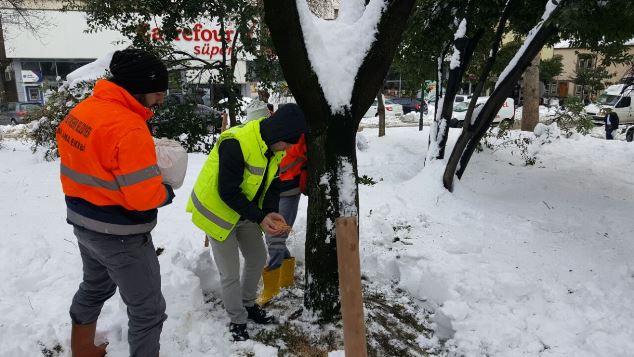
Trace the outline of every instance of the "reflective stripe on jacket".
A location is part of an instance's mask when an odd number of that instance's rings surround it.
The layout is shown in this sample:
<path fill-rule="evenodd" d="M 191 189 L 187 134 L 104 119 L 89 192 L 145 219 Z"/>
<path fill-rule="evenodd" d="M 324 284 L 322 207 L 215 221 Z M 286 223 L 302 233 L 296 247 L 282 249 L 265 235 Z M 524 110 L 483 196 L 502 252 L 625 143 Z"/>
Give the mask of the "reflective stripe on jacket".
<path fill-rule="evenodd" d="M 298 142 L 286 150 L 286 154 L 280 164 L 280 180 L 285 181 L 293 180 L 299 176 L 307 161 L 306 150 L 307 152 L 304 133 L 302 134 Z"/>
<path fill-rule="evenodd" d="M 71 223 L 97 232 L 121 235 L 136 234 L 150 231 L 156 223 L 156 209 L 171 198 L 167 188 L 163 185 L 161 175 L 157 165 L 155 147 L 146 122 L 153 114 L 124 89 L 107 80 L 98 80 L 95 85 L 93 95 L 78 104 L 58 126 L 56 136 L 60 158 L 60 169 L 63 191 L 67 197 L 80 200 L 80 204 L 67 204 L 69 211 L 67 219 Z"/>
<path fill-rule="evenodd" d="M 265 185 L 263 191 L 258 200 L 258 207 L 262 208 L 266 192 L 277 175 L 279 164 L 284 154 L 283 152 L 275 153 L 269 160 L 266 156 L 268 148 L 260 133 L 260 119 L 249 122 L 243 125 L 231 128 L 221 134 L 219 139 L 210 153 L 197 179 L 187 205 L 186 211 L 192 213 L 192 222 L 209 236 L 219 241 L 224 241 L 240 219 L 240 214 L 229 207 L 221 198 L 218 187 L 219 161 L 219 147 L 224 140 L 233 139 L 239 141 L 245 164 L 243 178 L 240 186 L 242 192 L 249 201 L 253 200 L 256 195 L 261 184 Z"/>

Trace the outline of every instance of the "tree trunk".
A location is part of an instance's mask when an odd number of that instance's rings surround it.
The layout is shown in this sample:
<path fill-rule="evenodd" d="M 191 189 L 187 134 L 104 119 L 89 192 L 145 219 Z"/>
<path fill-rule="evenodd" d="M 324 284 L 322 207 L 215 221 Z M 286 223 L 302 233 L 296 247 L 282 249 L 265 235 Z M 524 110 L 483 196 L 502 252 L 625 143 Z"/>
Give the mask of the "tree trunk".
<path fill-rule="evenodd" d="M 532 132 L 537 124 L 539 123 L 539 63 L 540 57 L 538 53 L 533 59 L 527 68 L 524 73 L 523 86 L 522 90 L 523 94 L 523 102 L 521 126 L 521 131 L 528 131 Z"/>
<path fill-rule="evenodd" d="M 339 203 L 340 188 L 337 183 L 344 174 L 341 169 L 341 161 L 346 160 L 351 163 L 354 171 L 354 192 L 358 208 L 358 192 L 356 183 L 357 165 L 355 141 L 356 127 L 351 127 L 352 119 L 348 111 L 347 115 L 336 115 L 330 118 L 327 130 L 308 136 L 309 168 L 308 191 L 309 199 L 308 206 L 306 250 L 306 280 L 305 306 L 316 313 L 322 321 L 328 322 L 340 319 L 339 285 L 336 242 L 335 237 L 335 220 L 343 215 Z M 316 155 L 311 153 L 322 153 Z"/>
<path fill-rule="evenodd" d="M 380 90 L 376 97 L 378 103 L 377 110 L 377 114 L 379 119 L 378 128 L 378 136 L 381 137 L 385 136 L 385 107 L 383 99 L 382 93 Z"/>
<path fill-rule="evenodd" d="M 450 69 L 445 94 L 443 98 L 440 116 L 436 114 L 436 124 L 434 127 L 436 130 L 435 137 L 438 147 L 438 151 L 435 159 L 440 160 L 444 158 L 449 131 L 449 127 L 452 117 L 454 100 L 460 88 L 464 74 L 469 65 L 474 51 L 480 39 L 484 35 L 484 30 L 478 30 L 472 38 L 463 37 L 459 38 L 454 41 L 454 51 L 459 51 L 459 65 Z M 433 142 L 430 139 L 430 144 Z"/>
<path fill-rule="evenodd" d="M 359 122 L 373 101 L 382 85 L 414 4 L 414 0 L 388 0 L 377 27 L 376 39 L 359 68 L 353 88 L 350 107 L 346 107 L 343 113 L 332 114 L 308 57 L 295 0 L 264 0 L 265 18 L 286 80 L 293 95 L 305 114 L 310 130 L 307 136 L 309 177 L 308 182 L 309 200 L 306 239 L 306 286 L 304 301 L 306 308 L 311 311 L 322 321 L 334 321 L 340 317 L 338 270 L 335 235 L 335 219 L 342 216 L 357 216 L 358 206 L 356 147 L 356 134 Z M 342 206 L 340 199 L 341 192 L 346 197 L 354 197 L 354 202 Z M 337 186 L 339 178 L 349 180 L 346 186 Z"/>

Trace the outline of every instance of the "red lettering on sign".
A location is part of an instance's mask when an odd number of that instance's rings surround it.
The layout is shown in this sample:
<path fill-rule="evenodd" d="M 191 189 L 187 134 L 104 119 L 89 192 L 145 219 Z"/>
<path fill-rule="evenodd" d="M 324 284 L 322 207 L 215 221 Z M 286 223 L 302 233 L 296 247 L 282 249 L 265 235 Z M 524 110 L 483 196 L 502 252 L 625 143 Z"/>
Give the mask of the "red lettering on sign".
<path fill-rule="evenodd" d="M 195 55 L 203 55 L 210 58 L 223 53 L 222 47 L 219 43 L 223 40 L 219 29 L 205 28 L 203 24 L 197 23 L 192 28 L 177 29 L 177 34 L 173 41 L 178 41 L 197 42 L 197 44 L 193 44 L 191 51 Z M 225 35 L 227 42 L 227 48 L 224 52 L 228 55 L 232 54 L 231 43 L 235 38 L 236 30 L 230 29 L 225 30 Z M 152 41 L 162 41 L 165 39 L 160 28 L 155 27 L 150 29 L 149 34 L 148 34 Z"/>
<path fill-rule="evenodd" d="M 204 29 L 201 34 L 202 40 L 207 42 L 211 40 L 213 37 L 212 31 L 208 29 Z"/>

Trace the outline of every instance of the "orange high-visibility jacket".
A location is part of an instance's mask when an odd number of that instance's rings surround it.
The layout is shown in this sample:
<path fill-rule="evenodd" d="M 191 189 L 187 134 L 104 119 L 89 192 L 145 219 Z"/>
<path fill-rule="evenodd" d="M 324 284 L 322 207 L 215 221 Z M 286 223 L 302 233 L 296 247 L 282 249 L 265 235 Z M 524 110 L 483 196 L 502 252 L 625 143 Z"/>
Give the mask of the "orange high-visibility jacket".
<path fill-rule="evenodd" d="M 98 80 L 95 85 L 93 95 L 78 104 L 59 125 L 56 135 L 61 163 L 61 181 L 67 200 L 69 222 L 97 232 L 124 235 L 148 232 L 156 225 L 156 208 L 170 201 L 174 194 L 163 184 L 156 157 L 155 146 L 146 122 L 153 115 L 152 111 L 141 104 L 124 89 L 107 80 Z"/>
<path fill-rule="evenodd" d="M 301 192 L 306 192 L 305 188 L 306 168 L 307 155 L 306 154 L 307 150 L 304 133 L 302 134 L 298 142 L 286 150 L 286 154 L 280 164 L 280 181 L 290 181 L 300 177 L 299 182 Z M 304 176 L 302 180 L 300 175 Z"/>

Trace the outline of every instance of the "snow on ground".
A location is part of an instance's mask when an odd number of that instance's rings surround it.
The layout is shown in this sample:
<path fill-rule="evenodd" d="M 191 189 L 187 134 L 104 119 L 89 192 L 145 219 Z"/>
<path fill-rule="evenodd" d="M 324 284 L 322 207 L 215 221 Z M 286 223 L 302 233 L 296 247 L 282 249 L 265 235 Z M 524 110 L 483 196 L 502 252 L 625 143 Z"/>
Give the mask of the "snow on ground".
<path fill-rule="evenodd" d="M 435 316 L 437 335 L 447 340 L 448 349 L 465 356 L 631 356 L 634 349 L 634 250 L 632 213 L 634 206 L 634 144 L 621 141 L 607 141 L 591 137 L 563 139 L 541 147 L 536 166 L 526 167 L 506 149 L 475 154 L 463 180 L 457 183 L 454 194 L 441 189 L 442 166 L 436 162 L 423 169 L 429 128 L 420 133 L 415 127 L 388 128 L 386 137 L 378 138 L 375 129 L 363 130 L 367 142 L 359 153 L 359 173 L 374 178 L 375 186 L 360 186 L 360 222 L 362 270 L 371 281 L 388 284 L 393 280 L 422 304 L 437 309 Z M 58 176 L 58 162 L 45 162 L 30 153 L 29 144 L 5 139 L 0 154 L 0 230 L 2 237 L 0 259 L 0 357 L 35 357 L 59 344 L 66 350 L 69 344 L 70 323 L 67 310 L 81 277 L 81 262 L 71 227 L 65 223 L 65 209 Z M 161 356 L 277 356 L 277 349 L 255 342 L 232 344 L 227 331 L 228 321 L 217 300 L 219 296 L 218 275 L 203 238 L 184 211 L 187 196 L 206 157 L 192 153 L 186 179 L 173 204 L 160 210 L 158 226 L 153 233 L 155 244 L 166 249 L 159 258 L 168 317 L 162 335 Z M 117 294 L 104 306 L 98 325 L 98 339 L 109 341 L 108 356 L 127 357 L 127 319 L 124 305 Z M 306 202 L 303 198 L 290 249 L 303 262 L 303 236 L 306 230 Z M 452 146 L 459 131 L 451 128 L 449 140 Z M 67 350 L 58 356 L 70 356 Z"/>

